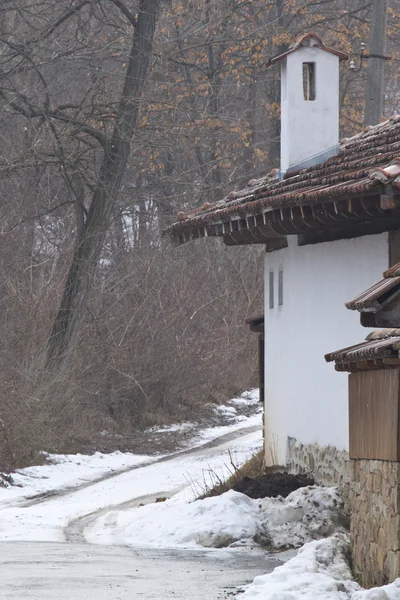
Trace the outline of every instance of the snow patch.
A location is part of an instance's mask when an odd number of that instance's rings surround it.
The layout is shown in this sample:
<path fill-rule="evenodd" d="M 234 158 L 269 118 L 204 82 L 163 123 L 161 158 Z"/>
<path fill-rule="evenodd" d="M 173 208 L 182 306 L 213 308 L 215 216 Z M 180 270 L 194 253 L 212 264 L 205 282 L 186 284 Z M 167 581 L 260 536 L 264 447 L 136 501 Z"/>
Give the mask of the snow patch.
<path fill-rule="evenodd" d="M 262 424 L 260 412 L 258 412 L 249 417 L 242 415 L 238 416 L 232 424 L 207 428 L 201 431 L 197 434 L 196 439 L 191 441 L 191 446 L 195 446 L 203 444 L 206 441 L 212 441 L 219 437 L 239 430 L 245 428 L 257 426 L 261 427 Z M 260 409 L 262 411 L 261 406 Z"/>
<path fill-rule="evenodd" d="M 400 577 L 392 583 L 388 585 L 383 586 L 379 588 L 373 588 L 368 590 L 364 590 L 356 592 L 351 598 L 351 600 L 400 600 Z"/>
<path fill-rule="evenodd" d="M 336 486 L 331 488 L 314 486 L 308 486 L 292 492 L 286 499 L 280 498 L 269 498 L 259 501 L 260 511 L 259 517 L 260 523 L 264 524 L 265 534 L 275 548 L 297 547 L 312 540 L 333 534 L 337 526 L 338 515 L 342 507 L 342 501 Z"/>
<path fill-rule="evenodd" d="M 146 429 L 146 431 L 153 433 L 153 432 L 160 433 L 168 433 L 175 432 L 188 431 L 195 428 L 195 424 L 188 422 L 184 422 L 182 423 L 173 424 L 169 425 L 155 426 Z"/>
<path fill-rule="evenodd" d="M 254 389 L 252 390 L 243 392 L 240 397 L 229 400 L 229 404 L 240 406 L 252 405 L 260 403 L 259 394 L 259 389 Z"/>
<path fill-rule="evenodd" d="M 336 535 L 329 538 L 308 543 L 299 550 L 298 554 L 283 565 L 275 568 L 273 572 L 256 578 L 240 597 L 244 600 L 338 600 L 358 600 L 356 592 L 360 589 L 358 584 L 352 580 L 351 573 L 345 557 L 346 548 L 348 541 L 345 535 Z"/>
<path fill-rule="evenodd" d="M 219 496 L 196 501 L 189 504 L 175 499 L 158 504 L 153 504 L 125 511 L 112 511 L 97 519 L 85 532 L 86 539 L 91 543 L 154 547 L 199 546 L 210 548 L 222 548 L 238 542 L 266 543 L 277 548 L 299 546 L 313 539 L 332 534 L 335 529 L 340 501 L 336 488 L 321 488 L 312 486 L 295 491 L 286 498 L 270 498 L 255 500 L 232 490 Z"/>
<path fill-rule="evenodd" d="M 16 488 L 0 489 L 0 540 L 51 541 L 62 541 L 64 537 L 63 530 L 72 521 L 93 512 L 117 506 L 137 499 L 137 505 L 141 502 L 140 498 L 151 496 L 171 496 L 180 491 L 177 501 L 181 502 L 193 500 L 197 490 L 211 485 L 212 472 L 222 478 L 229 475 L 230 462 L 233 449 L 236 464 L 240 465 L 261 447 L 261 433 L 257 431 L 235 440 L 233 448 L 230 441 L 212 448 L 200 449 L 190 454 L 171 458 L 136 468 L 127 470 L 115 476 L 84 486 L 79 489 L 71 489 L 68 493 L 58 494 L 45 500 L 39 498 L 38 504 L 32 496 L 33 486 L 40 485 L 46 490 L 54 486 L 57 474 L 50 480 L 31 480 L 31 485 L 21 489 Z M 24 501 L 24 497 L 28 499 L 28 503 L 22 507 L 18 505 Z"/>
<path fill-rule="evenodd" d="M 60 490 L 72 489 L 114 473 L 122 472 L 132 467 L 155 462 L 164 455 L 151 456 L 117 452 L 105 454 L 98 452 L 92 455 L 75 454 L 61 455 L 43 453 L 46 458 L 47 464 L 17 470 L 9 476 L 0 474 L 0 508 L 10 506 L 23 500 L 42 494 L 48 494 Z M 187 441 L 183 447 L 196 448 L 219 437 L 236 432 L 249 427 L 259 426 L 261 431 L 261 418 L 259 413 L 248 416 L 237 414 L 235 418 L 229 419 L 230 423 L 224 426 L 208 427 L 195 431 L 199 424 L 193 423 L 184 423 L 152 428 L 148 431 L 168 434 L 176 432 L 187 432 Z M 258 397 L 258 389 L 242 393 L 241 401 L 248 406 L 255 404 Z M 197 494 L 201 493 L 200 487 L 212 484 L 211 478 L 205 475 L 197 488 Z M 229 474 L 224 465 L 222 469 L 224 476 Z M 228 410 L 237 411 L 234 407 L 225 406 Z M 223 458 L 228 465 L 230 460 L 229 456 Z M 104 430 L 101 435 L 109 435 Z M 191 480 L 190 485 L 197 484 Z"/>
<path fill-rule="evenodd" d="M 252 500 L 245 495 L 234 492 L 228 492 L 222 496 L 214 498 L 208 498 L 188 504 L 179 503 L 171 505 L 167 502 L 147 505 L 131 511 L 114 511 L 99 518 L 91 528 L 84 534 L 89 543 L 136 545 L 147 547 L 170 547 L 181 546 L 190 547 L 201 546 L 207 548 L 219 548 L 229 546 L 233 541 L 247 537 L 254 537 L 257 532 L 257 509 Z"/>
<path fill-rule="evenodd" d="M 155 460 L 154 456 L 138 455 L 116 451 L 108 454 L 97 452 L 93 455 L 73 454 L 66 455 L 44 454 L 47 464 L 17 470 L 7 477 L 8 481 L 12 481 L 11 485 L 0 487 L 0 507 L 13 502 L 19 498 L 24 498 L 52 492 L 61 489 L 71 489 L 87 482 L 91 482 L 104 476 L 146 463 Z"/>
<path fill-rule="evenodd" d="M 237 410 L 232 406 L 223 405 L 219 405 L 213 409 L 213 412 L 218 415 L 227 418 L 235 418 L 237 415 Z"/>

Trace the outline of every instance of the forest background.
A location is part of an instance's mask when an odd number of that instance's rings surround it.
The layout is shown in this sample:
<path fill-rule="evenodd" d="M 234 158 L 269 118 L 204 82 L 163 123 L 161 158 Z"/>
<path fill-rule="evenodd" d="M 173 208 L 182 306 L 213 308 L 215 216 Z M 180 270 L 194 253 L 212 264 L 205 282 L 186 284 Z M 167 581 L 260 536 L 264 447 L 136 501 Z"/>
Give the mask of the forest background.
<path fill-rule="evenodd" d="M 0 300 L 1 304 L 0 395 L 0 468 L 6 470 L 36 461 L 40 450 L 64 452 L 96 446 L 100 431 L 126 433 L 151 425 L 201 417 L 209 406 L 256 383 L 256 343 L 244 322 L 249 315 L 263 312 L 263 247 L 226 248 L 219 240 L 203 240 L 174 250 L 160 234 L 179 212 L 216 200 L 279 165 L 280 105 L 279 68 L 268 67 L 268 59 L 285 50 L 294 36 L 309 30 L 321 35 L 325 43 L 346 52 L 359 64 L 360 45 L 369 41 L 371 2 L 359 0 L 4 0 L 0 1 Z M 341 136 L 349 136 L 362 130 L 367 68 L 352 70 L 343 65 L 340 76 Z M 397 0 L 389 0 L 387 52 L 392 58 L 385 66 L 385 116 L 393 115 L 399 103 L 400 19 Z"/>

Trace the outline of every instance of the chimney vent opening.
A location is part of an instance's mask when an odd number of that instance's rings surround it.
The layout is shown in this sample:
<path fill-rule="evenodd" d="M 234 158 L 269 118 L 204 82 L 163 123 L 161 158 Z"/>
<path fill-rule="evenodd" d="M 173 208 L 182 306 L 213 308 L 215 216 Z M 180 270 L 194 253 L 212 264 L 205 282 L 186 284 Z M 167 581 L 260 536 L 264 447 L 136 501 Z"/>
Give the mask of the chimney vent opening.
<path fill-rule="evenodd" d="M 303 95 L 305 101 L 315 101 L 316 97 L 315 74 L 315 62 L 304 62 L 302 66 L 303 68 Z"/>

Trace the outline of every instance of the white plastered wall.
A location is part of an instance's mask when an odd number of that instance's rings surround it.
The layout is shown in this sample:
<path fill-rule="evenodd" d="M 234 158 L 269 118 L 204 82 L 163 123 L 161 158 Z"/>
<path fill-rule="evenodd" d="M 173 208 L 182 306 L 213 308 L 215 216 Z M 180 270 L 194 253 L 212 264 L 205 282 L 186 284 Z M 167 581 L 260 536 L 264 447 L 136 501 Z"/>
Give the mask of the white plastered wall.
<path fill-rule="evenodd" d="M 388 233 L 347 240 L 298 247 L 296 235 L 288 238 L 289 248 L 266 254 L 265 265 L 265 384 L 266 388 L 265 411 L 266 428 L 265 439 L 267 463 L 286 464 L 288 435 L 306 444 L 334 445 L 339 449 L 348 449 L 348 409 L 347 374 L 336 372 L 332 363 L 326 363 L 324 357 L 326 353 L 363 341 L 370 330 L 361 327 L 358 312 L 347 310 L 343 304 L 375 283 L 388 265 Z M 269 309 L 269 288 L 270 272 L 274 272 L 274 308 Z M 279 271 L 283 271 L 283 304 L 278 306 L 278 289 Z"/>

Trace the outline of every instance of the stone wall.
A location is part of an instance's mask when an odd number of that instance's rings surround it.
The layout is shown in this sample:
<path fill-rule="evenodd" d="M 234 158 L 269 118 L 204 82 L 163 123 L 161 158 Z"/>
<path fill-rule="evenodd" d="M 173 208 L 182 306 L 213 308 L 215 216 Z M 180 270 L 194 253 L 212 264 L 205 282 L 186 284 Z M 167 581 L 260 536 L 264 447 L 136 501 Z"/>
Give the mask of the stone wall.
<path fill-rule="evenodd" d="M 288 438 L 288 470 L 292 473 L 311 473 L 314 477 L 316 484 L 328 486 L 339 485 L 344 502 L 344 516 L 350 520 L 352 561 L 354 574 L 364 587 L 380 586 L 393 581 L 400 576 L 400 463 L 380 460 L 349 459 L 348 453 L 331 446 L 320 446 L 316 444 L 302 444 L 293 438 Z"/>
<path fill-rule="evenodd" d="M 388 461 L 356 459 L 351 459 L 350 464 L 351 483 L 350 485 L 349 500 L 351 515 L 351 546 L 353 562 L 353 569 L 364 587 L 387 584 L 400 576 L 400 519 L 399 515 L 400 501 L 400 463 Z"/>
<path fill-rule="evenodd" d="M 290 473 L 297 474 L 312 474 L 317 485 L 328 486 L 332 486 L 336 485 L 340 488 L 344 504 L 344 515 L 348 517 L 349 513 L 350 469 L 348 452 L 339 450 L 333 446 L 321 446 L 317 444 L 302 444 L 295 439 L 288 437 L 288 462 L 287 467 Z"/>

